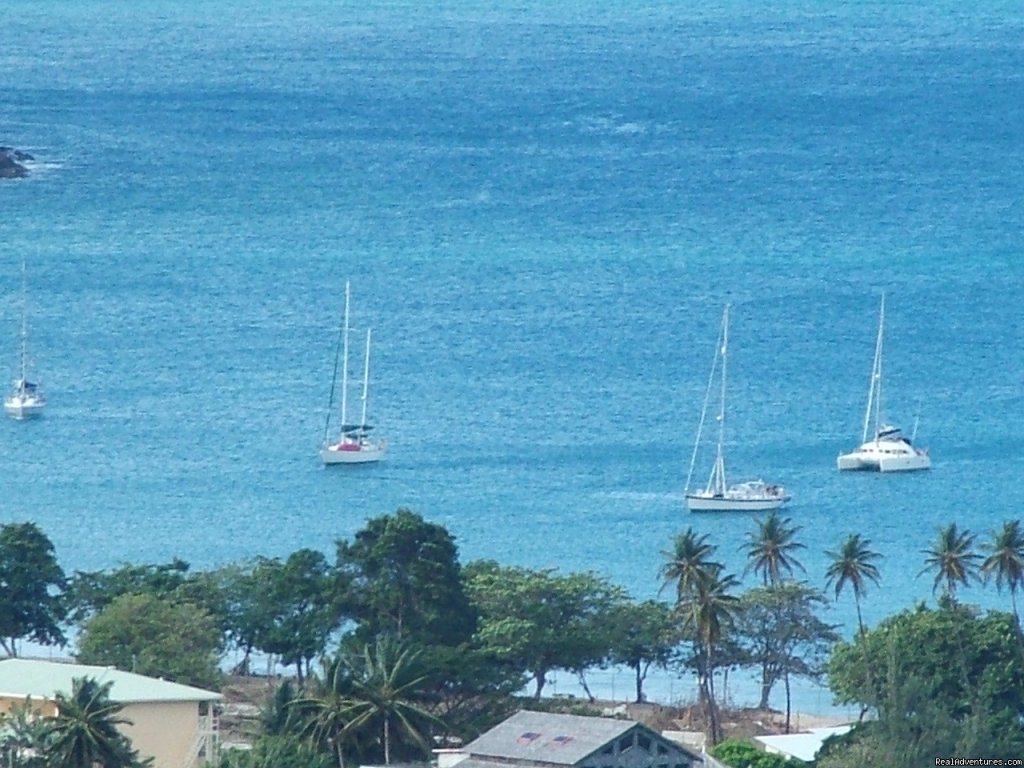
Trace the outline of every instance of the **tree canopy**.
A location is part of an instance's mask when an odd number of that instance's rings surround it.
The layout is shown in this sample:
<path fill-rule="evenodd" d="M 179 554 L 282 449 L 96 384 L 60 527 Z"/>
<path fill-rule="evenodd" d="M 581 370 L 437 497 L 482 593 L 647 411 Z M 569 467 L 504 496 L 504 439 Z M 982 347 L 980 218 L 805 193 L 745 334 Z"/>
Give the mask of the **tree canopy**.
<path fill-rule="evenodd" d="M 851 752 L 882 753 L 889 749 L 894 764 L 916 765 L 923 755 L 984 754 L 988 757 L 1020 757 L 1024 743 L 1024 644 L 1014 617 L 1002 612 L 986 613 L 945 598 L 936 610 L 922 606 L 894 615 L 850 643 L 839 643 L 829 663 L 830 685 L 839 703 L 859 703 L 875 710 L 878 722 L 858 727 L 846 742 Z M 852 764 L 837 756 L 842 750 L 837 747 L 829 762 L 819 765 L 838 766 Z"/>
<path fill-rule="evenodd" d="M 0 646 L 10 657 L 18 654 L 18 641 L 25 638 L 46 645 L 63 645 L 66 639 L 60 628 L 66 614 L 62 597 L 66 586 L 65 575 L 57 560 L 52 541 L 33 523 L 15 523 L 0 526 Z"/>

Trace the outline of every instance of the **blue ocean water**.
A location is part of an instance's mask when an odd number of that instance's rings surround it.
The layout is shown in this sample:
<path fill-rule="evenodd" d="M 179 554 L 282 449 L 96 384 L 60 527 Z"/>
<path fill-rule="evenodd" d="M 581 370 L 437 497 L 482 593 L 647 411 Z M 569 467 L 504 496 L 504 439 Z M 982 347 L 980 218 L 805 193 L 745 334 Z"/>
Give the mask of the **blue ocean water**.
<path fill-rule="evenodd" d="M 642 599 L 657 594 L 662 553 L 685 525 L 711 533 L 729 567 L 740 573 L 751 517 L 689 515 L 681 495 L 722 306 L 732 303 L 728 462 L 735 477 L 760 475 L 790 488 L 809 581 L 823 585 L 826 556 L 849 531 L 861 532 L 884 555 L 882 583 L 863 607 L 868 623 L 933 595 L 920 550 L 951 520 L 983 535 L 1024 508 L 1020 311 L 1024 298 L 1024 9 L 1018 3 L 757 1 L 548 4 L 491 0 L 347 3 L 289 0 L 119 3 L 10 0 L 1 47 L 0 143 L 32 152 L 37 161 L 30 179 L 0 183 L 4 245 L 0 272 L 0 365 L 15 376 L 21 305 L 20 261 L 29 259 L 31 349 L 50 401 L 44 420 L 0 425 L 0 521 L 35 520 L 53 540 L 68 571 L 183 558 L 200 568 L 312 546 L 329 552 L 370 518 L 406 506 L 450 529 L 463 558 L 600 572 Z M 323 469 L 319 461 L 345 279 L 353 282 L 354 327 L 375 329 L 372 412 L 392 450 L 381 466 Z M 899 477 L 838 475 L 834 456 L 859 442 L 881 292 L 887 292 L 886 411 L 932 449 L 933 472 Z M 831 616 L 848 631 L 856 619 L 848 595 Z M 977 588 L 967 598 L 994 607 L 1008 600 Z M 827 706 L 827 694 L 810 689 L 806 706 Z M 669 680 L 659 690 L 679 694 L 689 683 Z"/>

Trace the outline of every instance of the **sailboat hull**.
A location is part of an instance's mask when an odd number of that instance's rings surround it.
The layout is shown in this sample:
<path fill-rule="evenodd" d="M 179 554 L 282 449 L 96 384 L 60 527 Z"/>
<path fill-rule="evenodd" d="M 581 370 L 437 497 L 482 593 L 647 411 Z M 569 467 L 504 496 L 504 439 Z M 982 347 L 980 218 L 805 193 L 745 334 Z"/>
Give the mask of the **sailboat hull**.
<path fill-rule="evenodd" d="M 9 417 L 17 420 L 21 420 L 38 417 L 42 415 L 45 404 L 45 400 L 35 397 L 25 397 L 18 395 L 15 395 L 5 398 L 4 407 L 5 412 Z"/>
<path fill-rule="evenodd" d="M 931 460 L 928 453 L 897 441 L 880 441 L 880 444 L 868 443 L 857 450 L 846 454 L 841 454 L 837 459 L 837 467 L 839 471 L 905 472 L 927 470 L 931 468 Z"/>
<path fill-rule="evenodd" d="M 686 501 L 688 509 L 695 512 L 759 511 L 778 509 L 787 503 L 791 498 L 782 486 L 768 484 L 760 480 L 755 480 L 732 486 L 723 492 L 707 490 L 686 494 Z"/>
<path fill-rule="evenodd" d="M 719 512 L 742 511 L 766 511 L 781 508 L 789 498 L 765 499 L 731 499 L 727 497 L 717 497 L 687 496 L 687 508 L 693 512 Z"/>
<path fill-rule="evenodd" d="M 349 464 L 364 464 L 378 462 L 385 457 L 387 450 L 386 444 L 369 442 L 358 443 L 350 442 L 342 442 L 337 444 L 327 445 L 321 448 L 320 455 L 324 465 Z"/>

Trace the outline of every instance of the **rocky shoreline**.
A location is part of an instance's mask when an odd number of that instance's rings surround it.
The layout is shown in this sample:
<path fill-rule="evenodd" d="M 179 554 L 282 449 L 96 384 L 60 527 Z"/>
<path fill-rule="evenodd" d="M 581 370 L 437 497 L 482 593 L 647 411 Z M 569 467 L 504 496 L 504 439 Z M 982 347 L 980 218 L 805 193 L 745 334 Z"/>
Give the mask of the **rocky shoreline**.
<path fill-rule="evenodd" d="M 0 178 L 21 178 L 29 175 L 29 170 L 23 163 L 34 159 L 31 154 L 6 146 L 0 146 Z"/>

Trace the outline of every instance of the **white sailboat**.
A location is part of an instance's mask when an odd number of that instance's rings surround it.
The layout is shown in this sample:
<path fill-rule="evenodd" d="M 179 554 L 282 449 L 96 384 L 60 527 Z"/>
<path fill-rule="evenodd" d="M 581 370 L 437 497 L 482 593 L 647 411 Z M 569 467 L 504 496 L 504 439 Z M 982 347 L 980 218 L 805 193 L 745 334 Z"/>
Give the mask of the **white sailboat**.
<path fill-rule="evenodd" d="M 913 445 L 912 439 L 902 435 L 900 428 L 884 423 L 882 415 L 882 359 L 885 313 L 885 297 L 884 292 L 881 299 L 878 332 L 862 435 L 862 443 L 856 450 L 837 456 L 837 466 L 840 471 L 868 471 L 891 472 L 926 470 L 931 468 L 931 459 L 927 450 L 920 449 Z M 869 430 L 873 422 L 873 438 L 868 440 Z"/>
<path fill-rule="evenodd" d="M 372 332 L 368 329 L 366 333 L 362 393 L 361 416 L 359 423 L 349 423 L 348 418 L 348 389 L 350 317 L 350 283 L 346 281 L 344 314 L 341 336 L 342 356 L 342 375 L 340 387 L 340 426 L 338 439 L 332 443 L 328 439 L 331 418 L 329 413 L 325 427 L 323 444 L 320 450 L 321 458 L 325 465 L 342 464 L 362 464 L 380 461 L 386 454 L 388 441 L 381 439 L 372 439 L 369 432 L 374 428 L 367 423 L 371 338 Z M 330 407 L 333 407 L 334 386 L 332 386 Z M 335 383 L 337 383 L 337 361 L 335 367 Z"/>
<path fill-rule="evenodd" d="M 20 420 L 41 415 L 46 402 L 45 396 L 38 383 L 31 381 L 29 377 L 28 329 L 27 265 L 23 258 L 22 263 L 22 307 L 20 365 L 20 375 L 15 381 L 11 391 L 4 399 L 4 409 L 9 417 Z"/>
<path fill-rule="evenodd" d="M 723 450 L 725 431 L 729 306 L 726 305 L 703 406 L 686 484 L 685 496 L 689 511 L 759 511 L 776 509 L 784 505 L 791 498 L 781 485 L 767 483 L 762 480 L 751 480 L 730 486 L 727 481 Z M 716 374 L 719 376 L 719 410 L 717 416 L 718 426 L 716 455 L 706 488 L 690 492 L 690 485 L 702 440 L 702 435 Z"/>

